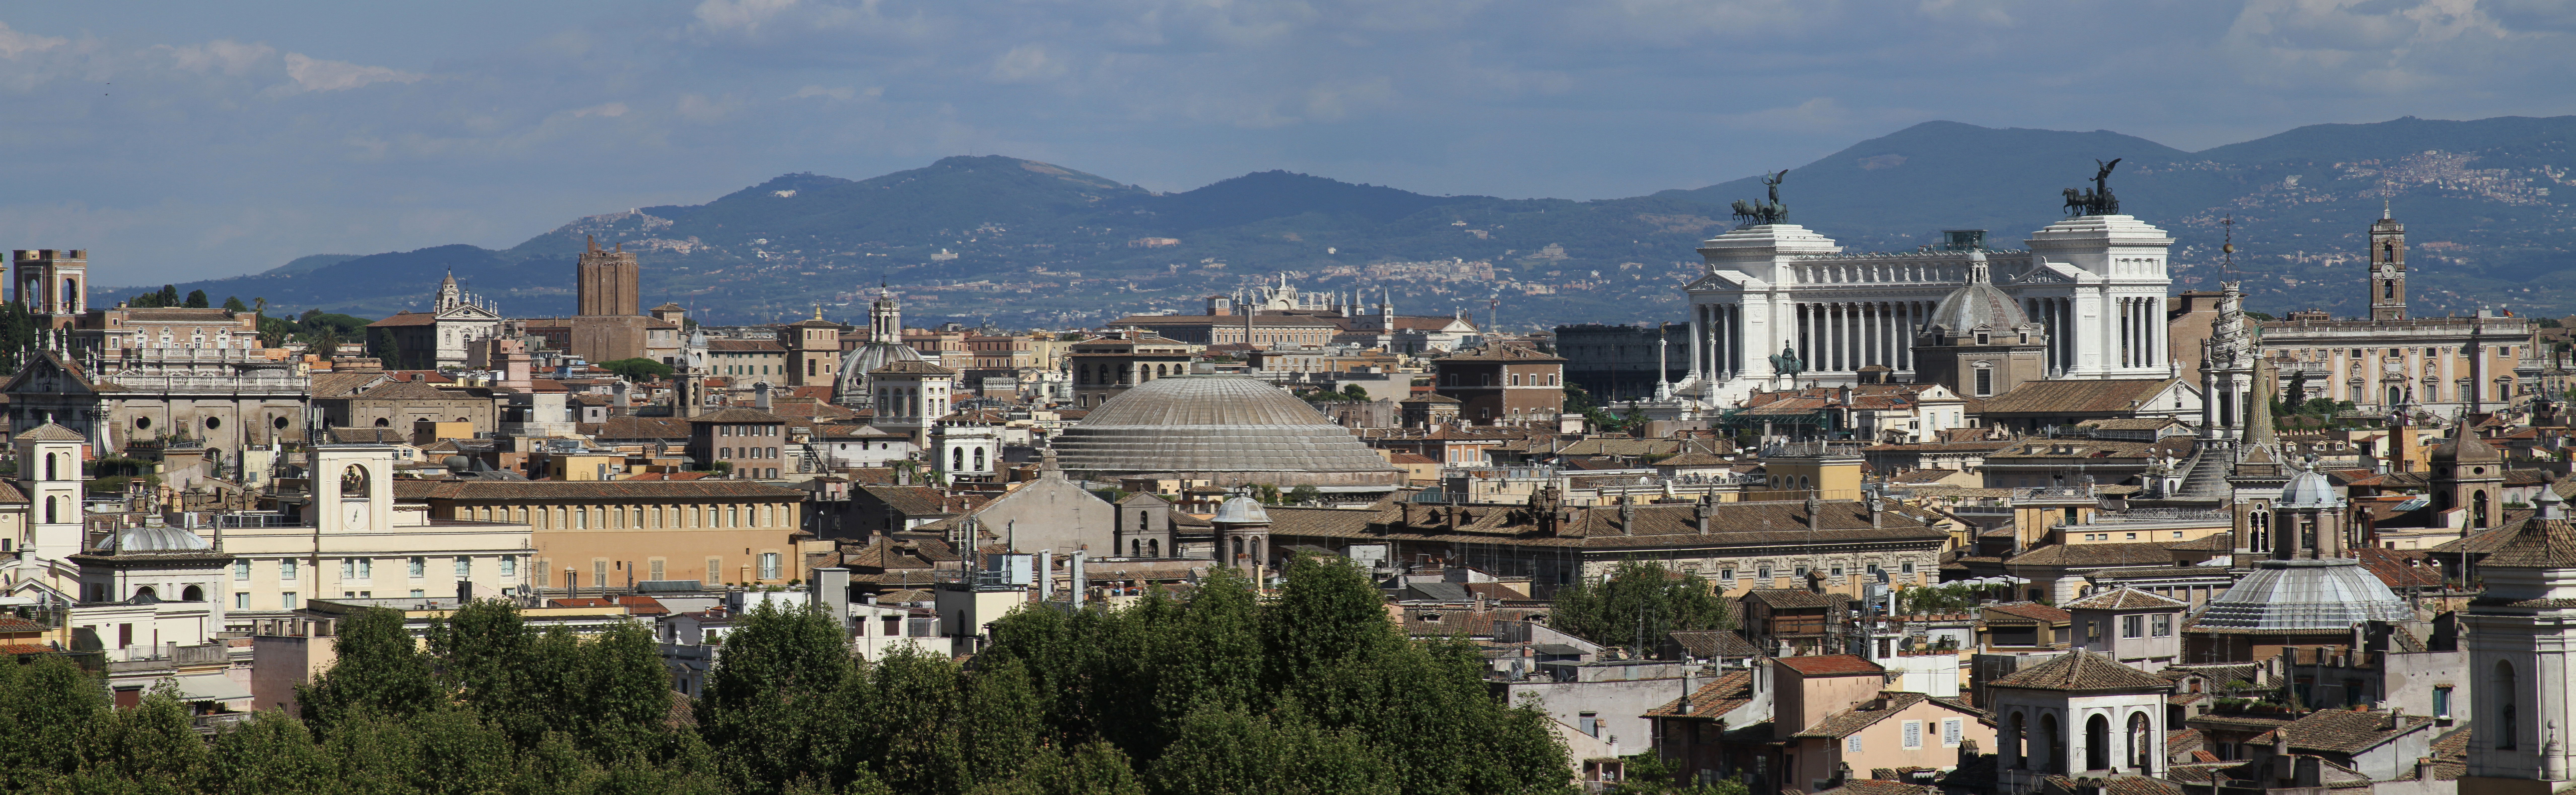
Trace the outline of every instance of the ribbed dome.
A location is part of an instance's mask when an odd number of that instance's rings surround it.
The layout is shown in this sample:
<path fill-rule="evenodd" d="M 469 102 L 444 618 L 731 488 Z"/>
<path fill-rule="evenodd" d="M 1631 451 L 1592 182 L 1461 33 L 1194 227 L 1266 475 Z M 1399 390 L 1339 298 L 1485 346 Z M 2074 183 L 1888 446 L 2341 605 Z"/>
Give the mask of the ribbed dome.
<path fill-rule="evenodd" d="M 1984 252 L 1971 252 L 1971 263 L 1967 282 L 1941 299 L 1926 323 L 1954 334 L 1981 327 L 2002 331 L 2031 322 L 2027 315 L 2014 300 L 1992 284 Z"/>
<path fill-rule="evenodd" d="M 1214 480 L 1219 485 L 1400 485 L 1403 475 L 1352 434 L 1294 396 L 1255 378 L 1225 375 L 1181 375 L 1153 379 L 1124 392 L 1091 411 L 1081 423 L 1065 430 L 1053 445 L 1061 468 L 1074 476 L 1096 479 L 1163 473 Z"/>
<path fill-rule="evenodd" d="M 2320 472 L 2312 469 L 2300 472 L 2292 477 L 2284 487 L 2280 501 L 2275 505 L 2282 508 L 2330 508 L 2339 507 L 2342 501 L 2336 497 L 2330 479 Z"/>
<path fill-rule="evenodd" d="M 1248 497 L 1238 496 L 1225 500 L 1211 521 L 1220 524 L 1268 524 L 1270 519 L 1261 503 Z"/>
<path fill-rule="evenodd" d="M 2474 432 L 2464 427 L 2456 431 L 2454 436 L 2450 437 L 2432 449 L 2430 459 L 2434 461 L 2483 461 L 2500 462 L 2503 454 L 2478 438 Z"/>
<path fill-rule="evenodd" d="M 137 527 L 118 529 L 103 540 L 97 551 L 114 554 L 159 554 L 205 552 L 212 549 L 211 543 L 187 529 L 165 527 Z"/>
<path fill-rule="evenodd" d="M 900 361 L 923 361 L 921 355 L 910 346 L 897 343 L 874 342 L 861 345 L 844 356 L 840 364 L 839 376 L 835 386 L 835 402 L 845 405 L 866 405 L 872 397 L 865 380 L 868 374 L 890 363 Z"/>
<path fill-rule="evenodd" d="M 2209 603 L 2195 625 L 2202 628 L 2225 630 L 2319 632 L 2346 632 L 2354 624 L 2367 621 L 2409 621 L 2415 613 L 2378 578 L 2351 559 L 2261 561 L 2257 569 Z"/>

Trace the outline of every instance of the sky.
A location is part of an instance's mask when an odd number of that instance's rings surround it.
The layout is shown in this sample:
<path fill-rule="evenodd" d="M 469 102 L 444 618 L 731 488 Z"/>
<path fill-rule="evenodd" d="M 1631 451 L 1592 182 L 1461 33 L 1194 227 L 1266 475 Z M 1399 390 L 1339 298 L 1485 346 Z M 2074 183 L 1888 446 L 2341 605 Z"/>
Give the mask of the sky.
<path fill-rule="evenodd" d="M 2576 3 L 2565 0 L 2123 0 L 1848 2 L 1833 0 L 708 0 L 668 3 L 553 0 L 543 3 L 104 2 L 0 5 L 0 238 L 10 248 L 88 248 L 98 284 L 133 285 L 257 272 L 309 253 L 362 254 L 456 243 L 505 247 L 583 216 L 662 204 L 696 204 L 790 171 L 864 178 L 960 154 L 1030 157 L 1157 190 L 1184 190 L 1247 172 L 1283 169 L 1428 193 L 1592 199 L 1698 187 L 1809 160 L 1921 121 L 2129 133 L 2191 151 L 2316 123 L 2576 114 Z"/>

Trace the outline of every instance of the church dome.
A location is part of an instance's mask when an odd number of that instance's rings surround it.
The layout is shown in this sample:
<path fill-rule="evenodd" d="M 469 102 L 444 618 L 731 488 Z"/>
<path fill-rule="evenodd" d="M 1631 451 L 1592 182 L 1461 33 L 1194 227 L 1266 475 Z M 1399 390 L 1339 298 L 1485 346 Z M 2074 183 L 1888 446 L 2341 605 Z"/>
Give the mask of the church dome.
<path fill-rule="evenodd" d="M 1268 524 L 1270 519 L 1261 503 L 1249 497 L 1237 496 L 1225 500 L 1221 505 L 1211 521 L 1217 524 Z"/>
<path fill-rule="evenodd" d="M 2285 486 L 2276 507 L 2294 509 L 2339 507 L 2343 502 L 2337 498 L 2328 476 L 2312 468 L 2295 474 Z"/>
<path fill-rule="evenodd" d="M 2013 299 L 1992 284 L 1984 252 L 1976 251 L 1971 253 L 1968 281 L 1938 302 L 1926 324 L 1954 334 L 1981 327 L 1999 331 L 2007 330 L 2030 322 L 2028 316 Z"/>
<path fill-rule="evenodd" d="M 2256 570 L 2210 601 L 2194 626 L 2205 630 L 2295 634 L 2347 632 L 2353 624 L 2369 621 L 2410 621 L 2416 613 L 2376 576 L 2351 559 L 2265 560 Z"/>
<path fill-rule="evenodd" d="M 1061 468 L 1071 476 L 1099 480 L 1158 473 L 1211 481 L 1220 486 L 1264 484 L 1286 488 L 1297 485 L 1402 485 L 1404 475 L 1349 432 L 1291 394 L 1258 379 L 1229 375 L 1180 375 L 1152 379 L 1128 390 L 1092 410 L 1081 423 L 1067 429 L 1053 442 Z"/>
<path fill-rule="evenodd" d="M 859 346 L 843 357 L 835 387 L 836 402 L 851 406 L 866 403 L 869 395 L 866 379 L 867 375 L 891 363 L 923 361 L 923 357 L 909 345 L 890 342 L 871 342 Z"/>
<path fill-rule="evenodd" d="M 117 530 L 104 539 L 95 551 L 106 554 L 177 554 L 207 552 L 212 550 L 211 544 L 204 538 L 186 529 L 165 526 L 161 527 L 132 527 Z"/>

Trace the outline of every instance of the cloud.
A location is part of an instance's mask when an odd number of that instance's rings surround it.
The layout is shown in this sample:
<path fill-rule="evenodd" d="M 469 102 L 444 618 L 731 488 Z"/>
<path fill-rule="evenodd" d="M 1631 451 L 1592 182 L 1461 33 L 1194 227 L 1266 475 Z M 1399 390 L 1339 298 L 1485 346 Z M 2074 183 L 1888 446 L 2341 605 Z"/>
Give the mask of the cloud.
<path fill-rule="evenodd" d="M 169 54 L 179 69 L 202 74 L 219 73 L 229 76 L 243 76 L 277 55 L 275 48 L 265 44 L 250 44 L 224 39 L 201 44 L 159 48 Z"/>
<path fill-rule="evenodd" d="M 62 47 L 70 41 L 66 38 L 42 36 L 24 33 L 12 29 L 4 23 L 0 23 L 0 58 L 15 60 L 26 54 L 43 52 Z"/>
<path fill-rule="evenodd" d="M 741 31 L 754 34 L 762 25 L 797 7 L 797 0 L 705 0 L 695 8 L 694 16 L 703 27 L 716 31 Z"/>
<path fill-rule="evenodd" d="M 735 115 L 742 107 L 742 103 L 729 96 L 710 98 L 696 93 L 680 95 L 673 108 L 680 116 L 692 121 L 707 123 L 722 121 Z"/>
<path fill-rule="evenodd" d="M 992 79 L 1001 82 L 1034 82 L 1063 76 L 1068 71 L 1064 64 L 1050 57 L 1045 46 L 1029 44 L 1016 46 L 996 59 L 990 72 Z"/>
<path fill-rule="evenodd" d="M 297 53 L 285 54 L 287 75 L 300 90 L 322 92 L 349 90 L 377 83 L 411 83 L 426 79 L 427 76 L 384 67 L 362 65 L 348 62 L 316 59 Z"/>
<path fill-rule="evenodd" d="M 622 102 L 610 102 L 594 106 L 582 108 L 572 111 L 571 115 L 576 118 L 587 117 L 598 117 L 613 118 L 623 116 L 629 112 L 629 106 Z"/>

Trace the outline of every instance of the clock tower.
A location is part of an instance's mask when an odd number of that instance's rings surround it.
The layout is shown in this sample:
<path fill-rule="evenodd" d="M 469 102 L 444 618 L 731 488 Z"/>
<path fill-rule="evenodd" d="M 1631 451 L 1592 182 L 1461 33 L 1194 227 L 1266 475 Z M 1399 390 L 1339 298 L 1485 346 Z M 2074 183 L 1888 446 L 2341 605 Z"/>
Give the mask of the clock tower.
<path fill-rule="evenodd" d="M 2407 320 L 2406 294 L 2405 226 L 2391 218 L 2388 208 L 2384 203 L 2382 218 L 2373 224 L 2370 231 L 2369 296 L 2370 320 Z"/>

